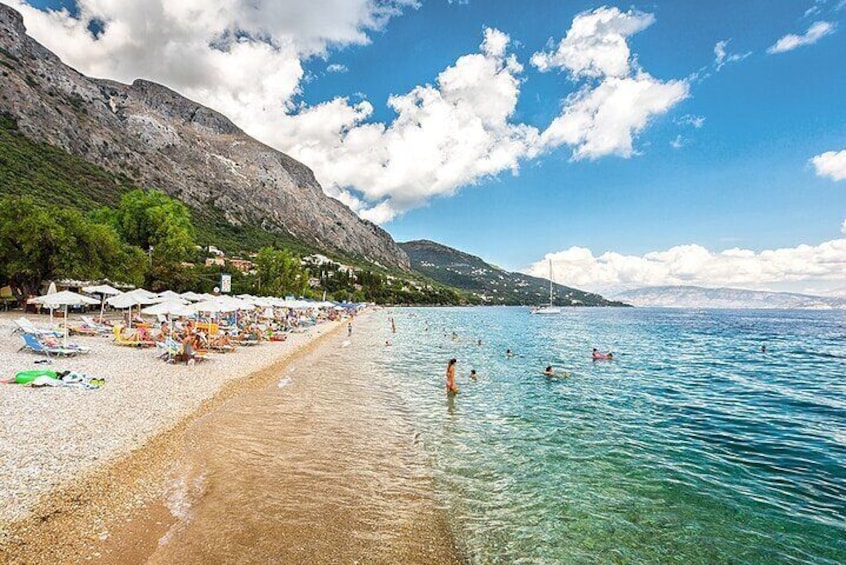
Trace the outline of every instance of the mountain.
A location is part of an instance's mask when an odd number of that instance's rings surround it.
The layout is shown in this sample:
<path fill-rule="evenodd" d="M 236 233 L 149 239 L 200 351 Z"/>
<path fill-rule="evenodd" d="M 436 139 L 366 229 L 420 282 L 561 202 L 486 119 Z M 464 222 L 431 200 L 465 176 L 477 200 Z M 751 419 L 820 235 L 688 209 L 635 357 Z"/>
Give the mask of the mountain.
<path fill-rule="evenodd" d="M 145 188 L 161 190 L 187 203 L 199 216 L 238 228 L 264 230 L 282 235 L 313 249 L 362 260 L 389 268 L 407 271 L 410 265 L 407 257 L 384 229 L 361 219 L 342 203 L 325 195 L 311 170 L 294 159 L 251 138 L 222 115 L 157 84 L 140 79 L 129 85 L 87 77 L 62 63 L 58 57 L 27 35 L 20 13 L 0 3 L 0 113 L 15 124 L 15 130 L 33 142 L 53 146 Z M 115 204 L 121 192 L 115 190 L 112 202 L 99 203 Z"/>
<path fill-rule="evenodd" d="M 661 286 L 643 288 L 620 293 L 614 297 L 637 306 L 646 306 L 688 308 L 731 308 L 735 309 L 750 308 L 794 309 L 846 309 L 846 298 L 824 297 L 792 293 L 757 291 L 728 288 L 707 288 L 692 286 Z"/>
<path fill-rule="evenodd" d="M 481 302 L 489 304 L 526 305 L 536 305 L 548 302 L 549 290 L 549 281 L 519 273 L 509 272 L 489 264 L 480 258 L 428 240 L 417 240 L 398 244 L 409 256 L 413 269 L 439 283 L 466 291 L 476 296 Z M 625 304 L 607 300 L 599 295 L 578 290 L 554 283 L 555 304 L 566 306 L 625 306 Z"/>

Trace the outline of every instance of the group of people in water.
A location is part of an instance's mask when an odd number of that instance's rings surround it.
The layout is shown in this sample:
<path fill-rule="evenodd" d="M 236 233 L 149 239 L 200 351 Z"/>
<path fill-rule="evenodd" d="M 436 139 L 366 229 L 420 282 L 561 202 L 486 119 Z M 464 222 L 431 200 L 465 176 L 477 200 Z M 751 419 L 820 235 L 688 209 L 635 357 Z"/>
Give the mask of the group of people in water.
<path fill-rule="evenodd" d="M 456 377 L 455 374 L 457 362 L 457 358 L 453 358 L 448 361 L 446 372 L 446 390 L 448 394 L 457 394 L 459 391 L 455 381 Z M 613 352 L 602 353 L 597 348 L 593 348 L 592 357 L 593 361 L 607 360 L 609 361 L 614 359 Z M 549 365 L 544 369 L 543 374 L 548 377 L 569 377 L 570 373 L 565 371 L 559 372 L 554 369 L 552 365 Z M 508 348 L 505 355 L 508 359 L 520 356 Z M 469 377 L 475 381 L 479 375 L 475 369 L 471 369 Z M 453 340 L 457 340 L 457 334 L 453 332 Z M 481 347 L 481 339 L 476 343 Z"/>

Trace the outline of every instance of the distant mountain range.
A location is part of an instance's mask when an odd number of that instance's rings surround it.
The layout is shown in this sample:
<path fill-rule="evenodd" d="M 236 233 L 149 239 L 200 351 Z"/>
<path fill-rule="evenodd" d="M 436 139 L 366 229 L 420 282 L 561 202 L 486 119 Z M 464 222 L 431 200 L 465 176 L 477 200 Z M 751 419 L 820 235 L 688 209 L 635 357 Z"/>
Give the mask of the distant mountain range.
<path fill-rule="evenodd" d="M 724 308 L 731 309 L 756 308 L 779 309 L 846 309 L 846 298 L 814 296 L 795 293 L 759 291 L 729 288 L 707 288 L 692 286 L 659 286 L 642 288 L 619 293 L 614 298 L 642 307 L 707 308 Z"/>
<path fill-rule="evenodd" d="M 429 240 L 417 240 L 399 244 L 409 257 L 413 269 L 435 281 L 468 292 L 481 303 L 495 305 L 538 305 L 549 302 L 549 281 L 520 273 L 510 272 L 489 264 L 480 258 Z M 627 306 L 621 302 L 607 300 L 600 295 L 583 291 L 554 283 L 554 303 L 561 306 Z"/>

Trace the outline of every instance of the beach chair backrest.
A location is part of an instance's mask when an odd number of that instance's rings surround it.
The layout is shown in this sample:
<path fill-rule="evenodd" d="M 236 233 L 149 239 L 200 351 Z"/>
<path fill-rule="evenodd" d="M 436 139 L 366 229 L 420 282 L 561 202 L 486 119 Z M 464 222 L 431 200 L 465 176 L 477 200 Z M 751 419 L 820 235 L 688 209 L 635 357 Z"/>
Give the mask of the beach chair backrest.
<path fill-rule="evenodd" d="M 37 329 L 26 317 L 22 317 L 14 321 L 20 329 L 26 333 L 31 334 L 39 333 Z"/>
<path fill-rule="evenodd" d="M 36 335 L 29 333 L 24 333 L 22 337 L 27 348 L 31 349 L 35 352 L 41 352 L 45 351 L 45 347 L 39 340 Z"/>

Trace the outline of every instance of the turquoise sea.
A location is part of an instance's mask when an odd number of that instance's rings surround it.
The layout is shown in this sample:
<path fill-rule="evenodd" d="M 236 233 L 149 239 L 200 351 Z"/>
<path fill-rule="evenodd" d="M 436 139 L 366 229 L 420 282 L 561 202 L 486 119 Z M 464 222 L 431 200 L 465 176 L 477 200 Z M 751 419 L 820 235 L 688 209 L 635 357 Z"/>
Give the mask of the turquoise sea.
<path fill-rule="evenodd" d="M 473 563 L 846 563 L 846 311 L 708 311 L 645 309 L 566 309 L 561 315 L 537 316 L 522 308 L 390 309 L 377 313 L 387 345 L 373 361 L 395 407 L 410 424 L 434 474 L 437 494 L 464 555 Z M 449 400 L 444 391 L 444 370 L 450 357 L 457 357 L 459 395 Z M 614 351 L 615 361 L 592 362 L 591 348 Z M 570 376 L 550 379 L 541 373 L 548 363 Z M 467 377 L 472 368 L 481 375 L 475 382 Z M 389 316 L 395 318 L 397 333 L 390 332 Z M 507 347 L 520 356 L 505 358 Z"/>

